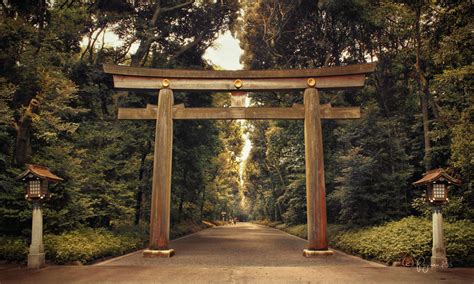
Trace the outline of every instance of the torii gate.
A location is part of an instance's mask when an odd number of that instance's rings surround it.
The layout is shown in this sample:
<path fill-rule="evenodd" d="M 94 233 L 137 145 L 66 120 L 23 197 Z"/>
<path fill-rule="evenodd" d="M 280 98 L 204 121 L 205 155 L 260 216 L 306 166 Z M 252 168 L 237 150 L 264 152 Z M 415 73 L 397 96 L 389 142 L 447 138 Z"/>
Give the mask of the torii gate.
<path fill-rule="evenodd" d="M 303 254 L 306 257 L 334 254 L 328 249 L 327 236 L 326 197 L 325 188 L 321 119 L 360 119 L 360 107 L 333 107 L 329 104 L 320 105 L 319 89 L 337 89 L 363 87 L 366 75 L 374 71 L 375 63 L 338 67 L 331 67 L 315 69 L 243 71 L 212 71 L 141 68 L 111 65 L 104 65 L 104 73 L 113 74 L 115 88 L 131 90 L 159 90 L 158 106 L 148 106 L 144 108 L 118 108 L 118 119 L 156 119 L 156 124 L 152 192 L 149 248 L 143 252 L 145 257 L 171 257 L 175 252 L 169 246 L 170 208 L 172 157 L 173 120 L 208 119 L 237 119 L 268 120 L 273 119 L 288 120 L 304 119 L 306 177 L 307 221 L 308 245 Z M 286 108 L 269 108 L 265 107 L 247 108 L 187 108 L 182 105 L 173 105 L 173 91 L 221 91 L 232 92 L 299 90 L 304 90 L 304 104 Z"/>

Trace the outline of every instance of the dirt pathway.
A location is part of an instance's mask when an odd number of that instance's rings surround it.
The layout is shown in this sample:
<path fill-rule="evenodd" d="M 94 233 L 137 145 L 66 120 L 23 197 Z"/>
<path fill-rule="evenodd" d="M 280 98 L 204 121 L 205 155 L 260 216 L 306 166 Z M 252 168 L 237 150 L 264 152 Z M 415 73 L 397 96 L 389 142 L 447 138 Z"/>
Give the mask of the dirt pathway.
<path fill-rule="evenodd" d="M 11 283 L 164 283 L 177 282 L 200 283 L 373 283 L 474 283 L 474 268 L 450 269 L 445 272 L 437 272 L 419 273 L 414 269 L 388 267 L 337 252 L 333 257 L 307 259 L 302 256 L 306 241 L 272 228 L 246 223 L 241 223 L 235 226 L 214 227 L 171 242 L 171 246 L 176 250 L 176 256 L 170 259 L 144 259 L 139 252 L 91 266 L 51 266 L 35 271 L 22 268 L 8 268 L 0 270 L 0 284 Z"/>

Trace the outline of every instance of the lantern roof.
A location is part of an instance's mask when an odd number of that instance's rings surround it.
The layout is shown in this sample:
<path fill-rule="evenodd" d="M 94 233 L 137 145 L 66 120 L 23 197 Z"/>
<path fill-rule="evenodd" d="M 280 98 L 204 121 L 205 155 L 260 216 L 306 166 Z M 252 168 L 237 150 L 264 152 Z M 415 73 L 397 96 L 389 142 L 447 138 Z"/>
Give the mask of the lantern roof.
<path fill-rule="evenodd" d="M 57 176 L 50 171 L 50 169 L 44 166 L 32 164 L 27 164 L 28 169 L 18 176 L 17 179 L 18 180 L 22 179 L 26 177 L 30 174 L 34 174 L 33 175 L 42 179 L 45 179 L 49 181 L 55 182 L 62 181 L 63 179 Z"/>
<path fill-rule="evenodd" d="M 444 179 L 448 181 L 448 183 L 451 183 L 457 185 L 461 185 L 462 181 L 451 176 L 445 172 L 443 168 L 439 168 L 437 169 L 431 170 L 425 173 L 423 178 L 413 183 L 413 185 L 418 186 L 426 185 L 427 184 L 432 183 L 443 178 Z"/>

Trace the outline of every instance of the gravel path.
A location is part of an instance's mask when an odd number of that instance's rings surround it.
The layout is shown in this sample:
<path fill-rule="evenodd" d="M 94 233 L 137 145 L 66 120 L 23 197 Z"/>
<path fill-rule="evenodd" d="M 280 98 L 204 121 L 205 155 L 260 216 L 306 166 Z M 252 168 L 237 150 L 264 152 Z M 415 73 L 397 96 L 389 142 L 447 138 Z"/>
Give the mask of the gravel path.
<path fill-rule="evenodd" d="M 171 247 L 176 250 L 176 255 L 170 259 L 154 258 L 143 258 L 140 252 L 113 259 L 91 266 L 51 266 L 38 270 L 28 270 L 24 268 L 4 267 L 0 271 L 0 284 L 9 283 L 171 283 L 309 283 L 474 283 L 474 268 L 458 268 L 440 272 L 417 273 L 416 269 L 388 267 L 337 252 L 334 256 L 312 259 L 303 258 L 302 254 L 306 241 L 275 229 L 248 223 L 240 223 L 235 226 L 226 226 L 207 229 L 192 235 L 181 238 L 171 242 Z"/>

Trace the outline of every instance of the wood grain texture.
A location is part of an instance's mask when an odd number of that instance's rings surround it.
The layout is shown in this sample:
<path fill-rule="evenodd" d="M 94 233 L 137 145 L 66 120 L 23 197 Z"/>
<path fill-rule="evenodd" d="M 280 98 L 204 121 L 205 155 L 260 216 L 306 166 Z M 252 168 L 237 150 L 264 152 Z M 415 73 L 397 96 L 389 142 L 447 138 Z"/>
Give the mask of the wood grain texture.
<path fill-rule="evenodd" d="M 173 118 L 180 120 L 203 119 L 210 119 L 214 120 L 219 119 L 245 119 L 254 120 L 277 119 L 285 119 L 289 120 L 302 119 L 304 118 L 304 109 L 298 108 L 256 108 L 234 107 L 232 108 L 188 108 L 174 109 Z"/>
<path fill-rule="evenodd" d="M 237 108 L 185 108 L 184 105 L 178 105 L 173 107 L 173 119 L 178 120 L 187 120 L 196 119 L 201 120 L 205 119 L 216 120 L 231 120 L 236 119 L 259 120 L 288 119 L 286 120 L 300 120 L 305 118 L 305 111 L 303 105 L 289 108 Z M 360 107 L 331 107 L 330 104 L 320 106 L 321 119 L 355 119 L 360 118 Z M 137 120 L 149 120 L 156 119 L 156 107 L 148 106 L 145 108 L 118 108 L 118 119 Z"/>
<path fill-rule="evenodd" d="M 303 78 L 329 76 L 351 75 L 358 74 L 365 74 L 372 73 L 375 69 L 376 63 L 367 63 L 365 64 L 357 64 L 345 66 L 330 67 L 326 67 L 314 69 L 271 70 L 240 70 L 236 71 L 216 70 L 195 70 L 173 69 L 148 68 L 142 67 L 134 67 L 114 65 L 103 65 L 103 69 L 105 73 L 110 74 L 133 76 L 170 78 L 182 78 L 189 79 L 193 78 L 226 79 L 268 78 Z"/>
<path fill-rule="evenodd" d="M 171 181 L 172 165 L 173 119 L 172 121 L 173 101 L 173 92 L 169 89 L 162 89 L 159 94 L 158 105 L 156 113 L 157 115 L 154 155 L 152 190 L 151 211 L 149 250 L 169 250 L 170 211 Z"/>
<path fill-rule="evenodd" d="M 234 84 L 234 79 L 200 79 L 194 78 L 190 79 L 176 78 L 168 78 L 169 86 L 166 86 L 176 91 L 187 91 L 191 90 L 198 91 L 228 91 L 232 92 L 237 91 L 241 92 L 246 91 L 264 91 L 295 90 L 307 88 L 307 77 L 301 78 L 254 78 L 242 79 L 242 86 L 238 89 Z M 156 90 L 165 88 L 162 83 L 165 77 L 152 77 L 125 75 L 113 75 L 114 83 L 115 88 L 130 90 Z M 354 74 L 350 75 L 316 77 L 316 88 L 323 89 L 331 89 L 354 88 L 363 87 L 365 80 L 365 74 Z"/>
<path fill-rule="evenodd" d="M 327 225 L 326 206 L 325 189 L 324 166 L 322 136 L 321 119 L 320 100 L 318 90 L 313 88 L 307 88 L 304 93 L 305 116 L 304 125 L 305 149 L 306 179 L 307 218 L 308 246 L 308 250 L 328 250 L 327 235 Z"/>

